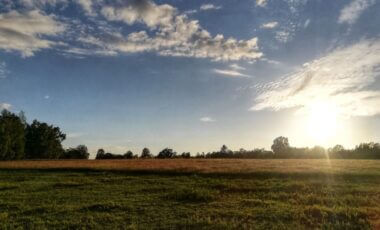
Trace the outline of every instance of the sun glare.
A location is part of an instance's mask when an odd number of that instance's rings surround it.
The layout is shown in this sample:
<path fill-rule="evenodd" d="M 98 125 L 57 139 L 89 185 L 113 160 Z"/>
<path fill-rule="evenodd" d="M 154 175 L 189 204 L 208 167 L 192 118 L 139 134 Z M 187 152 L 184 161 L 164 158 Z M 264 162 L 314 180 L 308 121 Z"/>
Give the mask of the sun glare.
<path fill-rule="evenodd" d="M 324 101 L 320 102 L 312 103 L 308 109 L 308 130 L 309 136 L 314 140 L 315 144 L 322 145 L 327 145 L 330 139 L 334 138 L 337 134 L 338 128 L 338 114 L 337 107 L 332 103 Z"/>

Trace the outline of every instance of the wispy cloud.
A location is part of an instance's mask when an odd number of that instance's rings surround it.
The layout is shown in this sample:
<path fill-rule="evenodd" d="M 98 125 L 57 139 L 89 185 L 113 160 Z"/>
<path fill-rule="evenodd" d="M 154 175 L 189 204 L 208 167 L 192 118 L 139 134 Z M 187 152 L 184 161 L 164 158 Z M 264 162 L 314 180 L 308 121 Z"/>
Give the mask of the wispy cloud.
<path fill-rule="evenodd" d="M 0 62 L 0 79 L 2 78 L 6 78 L 8 73 L 10 72 L 7 70 L 6 62 L 5 64 L 5 62 Z"/>
<path fill-rule="evenodd" d="M 380 76 L 380 40 L 362 40 L 362 41 L 344 48 L 338 48 L 325 56 L 310 63 L 305 63 L 301 70 L 284 77 L 279 80 L 258 88 L 261 92 L 257 96 L 252 110 L 261 110 L 265 109 L 278 110 L 289 108 L 300 108 L 299 111 L 306 108 L 316 102 L 327 101 L 335 105 L 340 114 L 346 116 L 368 116 L 380 114 L 380 90 L 370 87 Z"/>
<path fill-rule="evenodd" d="M 72 132 L 67 134 L 67 138 L 73 139 L 81 137 L 85 135 L 84 133 L 78 132 Z"/>
<path fill-rule="evenodd" d="M 221 6 L 216 6 L 212 4 L 204 4 L 200 6 L 200 10 L 204 11 L 209 10 L 218 10 L 222 8 Z"/>
<path fill-rule="evenodd" d="M 200 120 L 202 122 L 216 122 L 216 120 L 210 117 L 201 117 Z"/>
<path fill-rule="evenodd" d="M 247 75 L 239 72 L 237 70 L 229 69 L 213 69 L 214 72 L 222 75 L 228 77 L 251 77 Z"/>
<path fill-rule="evenodd" d="M 268 0 L 256 0 L 256 5 L 261 7 L 265 7 L 267 4 Z"/>
<path fill-rule="evenodd" d="M 278 22 L 276 21 L 271 22 L 265 23 L 260 26 L 260 28 L 267 29 L 272 29 L 278 26 Z"/>
<path fill-rule="evenodd" d="M 7 109 L 5 110 L 9 110 L 12 106 L 11 104 L 7 103 L 0 103 L 0 110 Z"/>
<path fill-rule="evenodd" d="M 354 0 L 343 8 L 340 13 L 340 15 L 338 21 L 340 23 L 354 24 L 359 18 L 362 13 L 368 8 L 375 3 L 375 0 Z"/>
<path fill-rule="evenodd" d="M 232 64 L 228 66 L 231 67 L 229 68 L 236 70 L 244 70 L 247 69 L 243 67 L 238 65 L 239 64 Z"/>

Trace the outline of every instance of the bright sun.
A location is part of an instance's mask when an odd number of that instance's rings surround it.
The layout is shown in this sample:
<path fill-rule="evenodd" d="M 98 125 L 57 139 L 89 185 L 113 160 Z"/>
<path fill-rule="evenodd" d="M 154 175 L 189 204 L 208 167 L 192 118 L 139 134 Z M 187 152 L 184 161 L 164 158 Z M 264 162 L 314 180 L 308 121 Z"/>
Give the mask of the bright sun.
<path fill-rule="evenodd" d="M 318 102 L 312 103 L 308 109 L 308 132 L 310 136 L 316 144 L 321 145 L 327 145 L 330 139 L 335 137 L 337 134 L 337 128 L 338 114 L 337 107 L 332 103 L 325 101 L 321 101 L 323 102 Z"/>

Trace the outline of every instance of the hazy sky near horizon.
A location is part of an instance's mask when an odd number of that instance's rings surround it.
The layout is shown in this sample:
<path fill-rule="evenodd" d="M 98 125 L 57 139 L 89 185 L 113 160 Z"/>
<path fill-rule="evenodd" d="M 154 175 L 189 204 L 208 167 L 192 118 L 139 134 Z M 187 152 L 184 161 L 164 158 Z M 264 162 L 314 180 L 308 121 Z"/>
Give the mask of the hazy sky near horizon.
<path fill-rule="evenodd" d="M 291 146 L 305 146 L 342 144 L 348 148 L 365 141 L 380 141 L 380 23 L 380 0 L 232 0 L 216 1 L 155 0 L 126 1 L 116 0 L 0 0 L 0 109 L 9 109 L 15 112 L 24 110 L 29 120 L 36 119 L 58 125 L 67 134 L 66 147 L 86 144 L 93 155 L 99 147 L 114 153 L 124 153 L 128 148 L 139 154 L 143 147 L 148 147 L 155 153 L 168 146 L 177 151 L 205 152 L 219 149 L 223 143 L 232 149 L 264 147 L 269 148 L 274 138 L 281 135 L 289 137 Z"/>

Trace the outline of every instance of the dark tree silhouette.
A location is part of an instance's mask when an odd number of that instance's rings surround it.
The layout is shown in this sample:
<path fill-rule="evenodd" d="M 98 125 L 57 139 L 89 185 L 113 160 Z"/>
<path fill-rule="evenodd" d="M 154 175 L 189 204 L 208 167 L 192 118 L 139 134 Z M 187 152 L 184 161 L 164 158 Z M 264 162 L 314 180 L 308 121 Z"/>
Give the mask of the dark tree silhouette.
<path fill-rule="evenodd" d="M 182 158 L 191 158 L 191 156 L 190 152 L 184 152 L 179 156 Z"/>
<path fill-rule="evenodd" d="M 157 158 L 162 158 L 160 159 L 167 158 L 172 158 L 176 157 L 176 152 L 171 149 L 167 148 L 164 149 L 160 152 L 159 153 L 157 156 Z"/>
<path fill-rule="evenodd" d="M 133 152 L 129 150 L 129 151 L 126 152 L 123 156 L 124 159 L 130 159 L 134 158 Z"/>
<path fill-rule="evenodd" d="M 26 125 L 25 117 L 22 119 L 16 115 L 6 110 L 3 110 L 0 116 L 0 160 L 11 160 L 20 159 L 24 158 L 25 140 L 25 123 Z"/>
<path fill-rule="evenodd" d="M 64 154 L 59 158 L 64 159 L 88 159 L 90 154 L 89 155 L 88 148 L 84 145 L 80 145 L 75 148 L 70 148 L 64 152 Z"/>
<path fill-rule="evenodd" d="M 100 148 L 102 149 L 98 149 L 96 156 L 95 160 L 96 159 L 104 159 L 105 155 L 105 153 L 104 149 Z"/>
<path fill-rule="evenodd" d="M 142 151 L 141 156 L 139 157 L 144 158 L 152 158 L 153 157 L 152 154 L 151 154 L 149 149 L 148 148 L 144 148 Z"/>
<path fill-rule="evenodd" d="M 55 127 L 46 123 L 42 123 L 34 119 L 33 124 L 27 125 L 26 132 L 26 139 L 25 148 L 26 158 L 31 159 L 56 159 L 60 157 L 64 152 L 61 142 L 65 140 L 66 136 L 64 133 L 62 133 L 58 127 Z"/>

